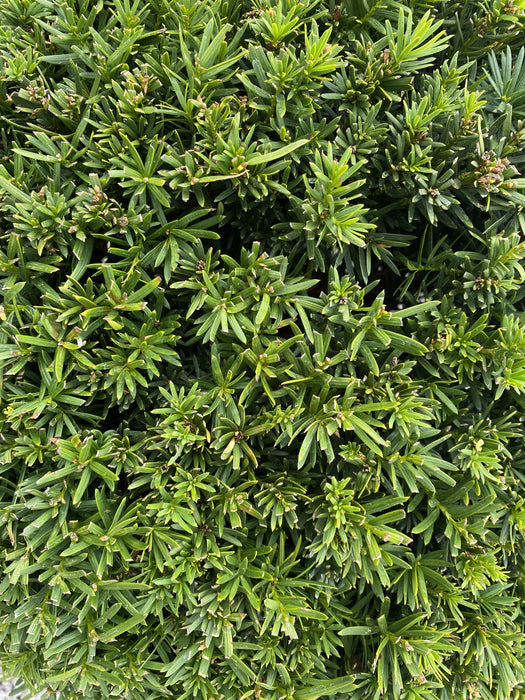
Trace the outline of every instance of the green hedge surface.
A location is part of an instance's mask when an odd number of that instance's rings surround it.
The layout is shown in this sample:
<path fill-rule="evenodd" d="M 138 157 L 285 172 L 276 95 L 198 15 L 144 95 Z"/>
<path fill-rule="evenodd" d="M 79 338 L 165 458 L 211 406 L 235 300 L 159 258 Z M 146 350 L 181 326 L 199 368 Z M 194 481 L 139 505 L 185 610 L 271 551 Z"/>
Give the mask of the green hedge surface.
<path fill-rule="evenodd" d="M 1 0 L 0 19 L 0 666 L 29 692 L 45 691 L 50 699 L 205 700 L 517 700 L 525 698 L 525 489 L 525 213 L 525 0 Z"/>

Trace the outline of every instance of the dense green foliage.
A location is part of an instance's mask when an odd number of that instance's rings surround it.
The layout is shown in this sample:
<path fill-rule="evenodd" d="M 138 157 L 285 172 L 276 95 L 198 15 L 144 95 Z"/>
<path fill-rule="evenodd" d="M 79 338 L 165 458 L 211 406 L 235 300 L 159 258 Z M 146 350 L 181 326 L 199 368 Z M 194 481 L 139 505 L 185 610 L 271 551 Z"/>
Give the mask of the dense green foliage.
<path fill-rule="evenodd" d="M 525 698 L 524 538 L 525 534 L 525 306 L 524 302 L 525 108 L 525 2 L 492 0 L 4 0 L 0 5 L 0 285 L 0 508 L 1 512 L 0 659 L 4 672 L 53 697 L 217 700 L 346 698 L 350 700 L 429 700 Z"/>

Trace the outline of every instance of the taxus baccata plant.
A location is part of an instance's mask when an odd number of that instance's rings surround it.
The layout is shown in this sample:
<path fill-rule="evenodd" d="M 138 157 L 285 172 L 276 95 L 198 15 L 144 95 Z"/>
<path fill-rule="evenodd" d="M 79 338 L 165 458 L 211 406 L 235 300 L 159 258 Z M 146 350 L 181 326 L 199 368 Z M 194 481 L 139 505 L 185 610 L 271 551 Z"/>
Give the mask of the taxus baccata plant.
<path fill-rule="evenodd" d="M 525 312 L 523 282 L 525 179 L 525 3 L 508 0 L 312 0 L 3 0 L 0 7 L 0 266 L 2 297 L 0 312 L 0 508 L 1 512 L 0 661 L 4 673 L 53 698 L 198 699 L 499 700 L 525 698 L 524 538 L 525 530 Z"/>

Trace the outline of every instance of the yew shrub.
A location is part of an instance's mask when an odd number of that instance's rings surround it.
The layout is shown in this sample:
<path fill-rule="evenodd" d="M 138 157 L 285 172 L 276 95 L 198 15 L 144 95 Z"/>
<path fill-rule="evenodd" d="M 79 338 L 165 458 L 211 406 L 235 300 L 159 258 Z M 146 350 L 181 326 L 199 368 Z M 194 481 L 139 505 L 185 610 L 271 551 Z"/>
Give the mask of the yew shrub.
<path fill-rule="evenodd" d="M 525 358 L 524 250 L 525 160 L 525 2 L 521 0 L 148 0 L 3 0 L 0 6 L 0 510 L 2 517 L 0 564 L 0 665 L 28 691 L 44 690 L 52 698 L 196 699 L 500 700 L 525 698 L 524 590 Z"/>

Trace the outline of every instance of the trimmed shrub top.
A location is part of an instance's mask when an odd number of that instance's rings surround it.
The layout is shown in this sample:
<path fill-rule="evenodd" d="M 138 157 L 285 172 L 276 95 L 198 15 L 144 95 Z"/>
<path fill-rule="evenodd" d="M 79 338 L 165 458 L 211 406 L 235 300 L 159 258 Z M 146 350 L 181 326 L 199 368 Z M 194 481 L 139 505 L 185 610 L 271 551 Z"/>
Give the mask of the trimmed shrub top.
<path fill-rule="evenodd" d="M 525 698 L 523 590 L 525 345 L 524 269 L 525 141 L 525 2 L 472 0 L 148 0 L 3 0 L 0 7 L 0 285 L 0 508 L 1 514 L 0 661 L 5 673 L 54 698 L 196 699 L 501 700 Z"/>

